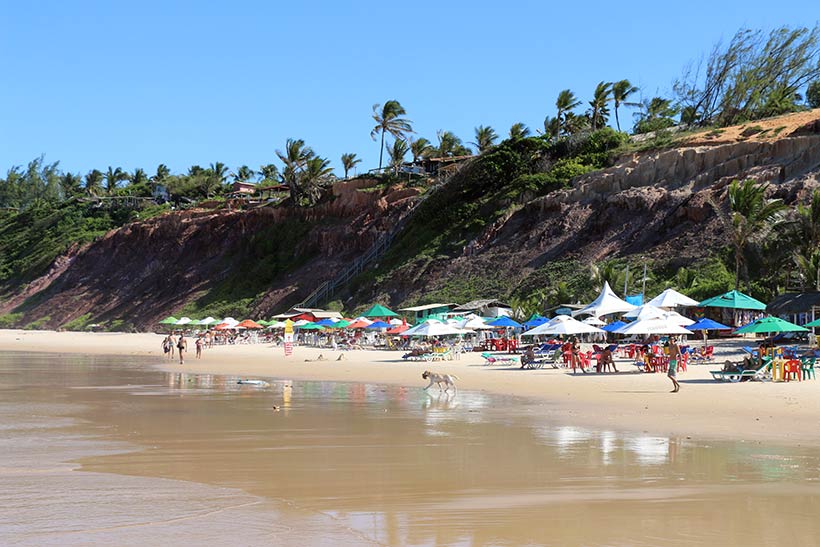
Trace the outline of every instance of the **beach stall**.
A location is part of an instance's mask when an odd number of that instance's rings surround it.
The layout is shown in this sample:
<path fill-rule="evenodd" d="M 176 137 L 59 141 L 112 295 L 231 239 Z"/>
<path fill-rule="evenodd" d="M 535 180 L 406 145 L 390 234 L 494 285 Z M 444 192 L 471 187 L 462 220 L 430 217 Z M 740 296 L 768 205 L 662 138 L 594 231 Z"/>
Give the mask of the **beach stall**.
<path fill-rule="evenodd" d="M 726 293 L 706 299 L 698 304 L 698 307 L 705 308 L 721 308 L 721 322 L 728 324 L 733 327 L 748 324 L 761 315 L 766 308 L 766 304 L 736 290 L 733 290 Z"/>

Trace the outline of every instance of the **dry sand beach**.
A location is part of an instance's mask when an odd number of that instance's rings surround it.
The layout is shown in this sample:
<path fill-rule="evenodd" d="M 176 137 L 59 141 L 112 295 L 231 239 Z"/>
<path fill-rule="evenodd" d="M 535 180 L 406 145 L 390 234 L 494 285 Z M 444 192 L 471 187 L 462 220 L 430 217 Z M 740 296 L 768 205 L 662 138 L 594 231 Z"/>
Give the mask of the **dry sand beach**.
<path fill-rule="evenodd" d="M 739 358 L 739 341 L 718 343 L 716 362 L 704 365 L 692 365 L 680 377 L 682 388 L 679 394 L 670 394 L 671 382 L 662 374 L 640 374 L 626 361 L 617 362 L 621 373 L 573 375 L 561 369 L 522 370 L 515 366 L 485 366 L 479 354 L 466 354 L 459 360 L 432 363 L 403 362 L 400 352 L 374 351 L 369 350 L 340 352 L 297 347 L 291 357 L 285 357 L 282 348 L 264 344 L 215 347 L 204 352 L 203 360 L 196 360 L 191 350 L 184 366 L 163 359 L 160 347 L 162 336 L 153 334 L 87 333 L 40 331 L 2 330 L 0 334 L 0 350 L 9 351 L 157 357 L 158 365 L 168 370 L 265 378 L 336 381 L 423 387 L 422 372 L 429 369 L 457 375 L 459 389 L 535 398 L 541 401 L 545 412 L 552 418 L 566 423 L 613 429 L 698 437 L 780 442 L 790 444 L 820 444 L 816 421 L 820 408 L 820 383 L 814 380 L 787 383 L 747 382 L 737 384 L 713 382 L 708 372 L 728 357 Z M 320 353 L 327 361 L 315 361 Z M 345 355 L 342 361 L 335 361 L 339 354 Z"/>

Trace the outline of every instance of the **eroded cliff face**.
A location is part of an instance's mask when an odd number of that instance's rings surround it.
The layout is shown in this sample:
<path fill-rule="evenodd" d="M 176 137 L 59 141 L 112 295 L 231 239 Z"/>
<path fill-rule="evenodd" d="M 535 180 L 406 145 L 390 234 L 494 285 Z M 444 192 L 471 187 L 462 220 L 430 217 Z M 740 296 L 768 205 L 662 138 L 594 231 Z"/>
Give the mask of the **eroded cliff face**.
<path fill-rule="evenodd" d="M 303 300 L 314 288 L 369 249 L 374 242 L 410 210 L 419 197 L 414 188 L 378 189 L 367 181 L 336 184 L 333 199 L 312 209 L 264 208 L 247 211 L 191 211 L 171 213 L 149 221 L 130 224 L 83 248 L 76 248 L 57 260 L 47 274 L 0 304 L 0 313 L 22 312 L 21 325 L 48 318 L 42 326 L 58 327 L 87 314 L 97 323 L 124 319 L 126 325 L 142 329 L 151 328 L 159 318 L 176 313 L 189 302 L 218 297 L 251 298 L 251 315 L 266 316 Z M 791 204 L 806 201 L 816 187 L 820 163 L 820 135 L 808 134 L 769 141 L 690 146 L 626 157 L 614 167 L 577 178 L 571 187 L 530 201 L 512 210 L 464 246 L 459 254 L 449 257 L 421 257 L 390 272 L 388 281 L 358 286 L 353 294 L 340 293 L 352 306 L 386 296 L 392 306 L 436 291 L 455 278 L 505 278 L 507 287 L 521 282 L 549 261 L 570 258 L 586 263 L 636 254 L 682 266 L 710 256 L 727 244 L 712 204 L 723 203 L 729 181 L 750 177 L 771 183 L 769 193 Z"/>
<path fill-rule="evenodd" d="M 261 316 L 296 303 L 339 268 L 369 248 L 378 237 L 412 206 L 419 192 L 411 188 L 404 189 L 359 191 L 357 186 L 369 186 L 361 181 L 357 184 L 338 183 L 334 188 L 334 200 L 310 209 L 264 207 L 246 211 L 212 211 L 194 210 L 169 213 L 147 221 L 129 224 L 97 241 L 58 259 L 46 275 L 20 290 L 0 305 L 0 313 L 21 312 L 20 326 L 40 320 L 43 327 L 57 328 L 87 314 L 90 322 L 111 322 L 119 319 L 126 328 L 149 329 L 161 318 L 177 311 L 190 301 L 220 290 L 237 298 L 245 296 L 252 298 L 254 315 Z"/>
<path fill-rule="evenodd" d="M 687 147 L 629 156 L 610 169 L 590 173 L 574 180 L 571 188 L 554 192 L 531 201 L 511 214 L 504 216 L 465 246 L 462 255 L 446 261 L 416 262 L 396 271 L 389 286 L 374 287 L 372 295 L 388 295 L 392 303 L 418 298 L 442 288 L 452 278 L 469 279 L 476 276 L 498 276 L 507 279 L 506 286 L 515 286 L 549 261 L 571 257 L 589 265 L 607 259 L 637 255 L 681 266 L 712 256 L 727 243 L 713 204 L 725 204 L 726 189 L 732 180 L 750 178 L 770 183 L 769 197 L 783 199 L 787 204 L 806 203 L 817 186 L 820 169 L 820 136 L 811 135 L 785 138 L 774 142 L 743 142 L 713 146 Z"/>

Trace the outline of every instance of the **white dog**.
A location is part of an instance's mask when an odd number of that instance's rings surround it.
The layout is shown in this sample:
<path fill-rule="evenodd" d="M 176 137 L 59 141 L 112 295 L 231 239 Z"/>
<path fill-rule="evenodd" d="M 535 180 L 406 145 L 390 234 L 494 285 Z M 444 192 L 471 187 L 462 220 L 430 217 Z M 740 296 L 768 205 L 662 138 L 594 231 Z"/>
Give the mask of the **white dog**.
<path fill-rule="evenodd" d="M 447 392 L 451 386 L 456 393 L 457 391 L 456 386 L 454 381 L 460 379 L 455 375 L 436 373 L 437 372 L 423 371 L 422 378 L 426 380 L 429 379 L 430 383 L 424 388 L 426 390 L 435 384 L 437 384 L 441 392 L 443 383 L 446 386 L 443 391 Z"/>

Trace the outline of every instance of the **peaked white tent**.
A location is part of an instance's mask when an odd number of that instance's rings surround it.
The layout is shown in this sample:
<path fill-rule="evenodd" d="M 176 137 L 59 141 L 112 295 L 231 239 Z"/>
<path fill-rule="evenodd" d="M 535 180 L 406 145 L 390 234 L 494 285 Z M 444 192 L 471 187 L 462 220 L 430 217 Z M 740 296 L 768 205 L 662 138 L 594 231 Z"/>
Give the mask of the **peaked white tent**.
<path fill-rule="evenodd" d="M 426 321 L 403 332 L 401 336 L 438 336 L 458 334 L 464 334 L 473 332 L 474 331 L 457 328 L 457 327 L 436 321 Z"/>
<path fill-rule="evenodd" d="M 647 303 L 640 306 L 624 314 L 624 317 L 628 318 L 641 320 L 655 318 L 662 318 L 666 312 L 666 311 L 659 308 L 651 304 Z"/>
<path fill-rule="evenodd" d="M 684 316 L 677 312 L 673 311 L 669 311 L 664 313 L 663 318 L 664 319 L 678 325 L 686 327 L 695 323 L 695 321 L 689 318 Z"/>
<path fill-rule="evenodd" d="M 569 334 L 575 334 L 598 333 L 605 332 L 600 329 L 593 326 L 577 320 L 567 315 L 559 315 L 549 321 L 521 334 L 521 336 L 550 335 Z"/>
<path fill-rule="evenodd" d="M 630 311 L 637 307 L 627 302 L 616 296 L 607 282 L 605 282 L 601 292 L 595 300 L 584 308 L 572 313 L 573 317 L 580 315 L 591 315 L 598 317 L 615 313 L 622 313 Z"/>
<path fill-rule="evenodd" d="M 675 324 L 674 320 L 662 318 L 651 318 L 653 319 L 638 320 L 628 324 L 614 331 L 615 333 L 628 335 L 633 334 L 694 334 L 680 325 Z"/>
<path fill-rule="evenodd" d="M 699 302 L 684 295 L 670 288 L 665 290 L 657 296 L 648 302 L 648 304 L 661 308 L 669 308 L 681 306 L 697 306 Z"/>

